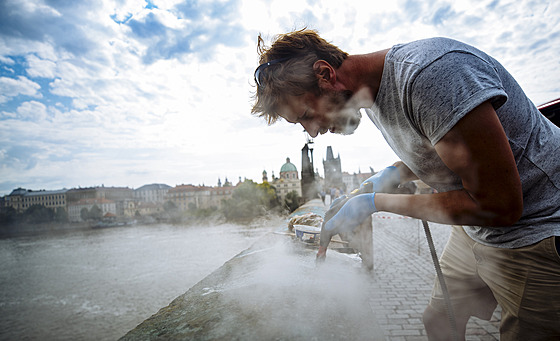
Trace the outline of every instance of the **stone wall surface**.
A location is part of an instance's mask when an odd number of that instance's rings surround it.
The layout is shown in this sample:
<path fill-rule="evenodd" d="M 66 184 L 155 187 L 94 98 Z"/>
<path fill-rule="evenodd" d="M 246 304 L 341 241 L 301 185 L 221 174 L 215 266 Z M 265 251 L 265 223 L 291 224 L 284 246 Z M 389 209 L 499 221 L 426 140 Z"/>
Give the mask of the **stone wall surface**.
<path fill-rule="evenodd" d="M 316 250 L 284 235 L 270 234 L 261 239 L 250 248 L 236 256 L 163 309 L 124 336 L 121 340 L 329 340 L 384 340 L 383 332 L 377 324 L 369 303 L 367 287 L 371 274 L 362 268 L 360 259 L 356 256 L 332 252 L 327 262 L 317 265 L 314 261 Z"/>

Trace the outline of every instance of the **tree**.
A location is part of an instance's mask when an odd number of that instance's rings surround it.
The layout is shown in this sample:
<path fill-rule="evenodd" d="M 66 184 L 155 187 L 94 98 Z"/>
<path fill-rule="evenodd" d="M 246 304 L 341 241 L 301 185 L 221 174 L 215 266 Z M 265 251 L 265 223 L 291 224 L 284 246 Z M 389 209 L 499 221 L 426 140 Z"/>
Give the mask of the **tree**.
<path fill-rule="evenodd" d="M 64 208 L 60 207 L 59 207 L 55 209 L 54 221 L 55 221 L 59 223 L 67 223 L 69 220 L 67 212 Z"/>
<path fill-rule="evenodd" d="M 54 212 L 53 210 L 42 205 L 35 204 L 29 207 L 24 213 L 24 221 L 31 224 L 48 223 L 53 221 L 54 217 Z"/>
<path fill-rule="evenodd" d="M 12 225 L 16 223 L 20 220 L 21 216 L 13 207 L 9 206 L 1 213 L 0 214 L 0 227 L 6 227 Z"/>
<path fill-rule="evenodd" d="M 89 220 L 89 210 L 85 207 L 80 210 L 80 217 L 82 221 L 86 221 Z"/>
<path fill-rule="evenodd" d="M 251 180 L 245 180 L 244 182 L 235 188 L 232 194 L 232 198 L 224 201 L 222 208 L 222 213 L 227 220 L 238 221 L 249 221 L 257 217 L 264 216 L 269 210 L 278 206 L 278 201 L 275 190 L 267 182 L 259 185 Z"/>
<path fill-rule="evenodd" d="M 301 196 L 295 191 L 292 191 L 288 193 L 287 192 L 284 202 L 290 213 L 296 210 L 300 205 Z"/>
<path fill-rule="evenodd" d="M 89 219 L 96 220 L 101 220 L 103 216 L 103 212 L 102 211 L 95 203 L 91 208 L 89 212 Z"/>
<path fill-rule="evenodd" d="M 257 189 L 261 191 L 261 195 L 260 199 L 261 199 L 263 205 L 270 209 L 273 208 L 277 207 L 279 204 L 278 196 L 277 195 L 276 188 L 272 186 L 267 182 L 263 182 L 262 184 L 257 184 Z"/>
<path fill-rule="evenodd" d="M 177 207 L 175 203 L 171 201 L 167 200 L 163 205 L 164 211 L 167 212 L 172 212 L 177 210 Z"/>

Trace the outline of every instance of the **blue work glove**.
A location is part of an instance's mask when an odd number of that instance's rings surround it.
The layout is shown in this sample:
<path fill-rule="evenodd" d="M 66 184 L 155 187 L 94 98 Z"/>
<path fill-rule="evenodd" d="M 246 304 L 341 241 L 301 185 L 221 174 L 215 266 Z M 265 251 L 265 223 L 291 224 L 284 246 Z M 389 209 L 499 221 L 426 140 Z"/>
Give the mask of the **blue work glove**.
<path fill-rule="evenodd" d="M 346 199 L 349 196 L 345 195 L 341 195 L 343 196 L 340 196 L 334 200 L 332 202 L 329 208 L 330 209 L 331 209 L 336 206 L 342 201 Z"/>
<path fill-rule="evenodd" d="M 369 178 L 362 183 L 360 187 L 364 187 L 367 183 L 371 183 L 373 186 L 373 192 L 380 192 L 387 193 L 392 191 L 396 189 L 400 183 L 400 175 L 398 169 L 394 166 L 389 166 Z"/>
<path fill-rule="evenodd" d="M 355 196 L 349 199 L 335 215 L 325 223 L 324 229 L 331 236 L 338 233 L 352 231 L 364 221 L 369 216 L 377 211 L 374 201 L 375 193 L 368 193 Z"/>

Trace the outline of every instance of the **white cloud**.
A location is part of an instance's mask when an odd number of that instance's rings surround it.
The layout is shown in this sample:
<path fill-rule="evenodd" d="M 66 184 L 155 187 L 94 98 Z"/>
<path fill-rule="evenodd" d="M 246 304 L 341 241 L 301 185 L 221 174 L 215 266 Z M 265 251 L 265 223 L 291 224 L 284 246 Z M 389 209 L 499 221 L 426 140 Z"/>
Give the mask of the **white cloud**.
<path fill-rule="evenodd" d="M 18 7 L 23 11 L 21 12 L 36 14 L 40 15 L 44 15 L 58 17 L 62 16 L 60 12 L 53 8 L 45 4 L 44 1 L 39 0 L 29 1 L 21 0 L 23 1 L 17 1 L 21 7 Z M 14 8 L 16 8 L 19 6 L 15 6 L 16 1 L 12 0 L 7 0 L 9 4 L 12 3 Z"/>
<path fill-rule="evenodd" d="M 12 26 L 0 26 L 0 61 L 6 71 L 0 79 L 0 110 L 3 118 L 0 130 L 2 146 L 18 151 L 16 135 L 41 147 L 42 153 L 27 153 L 32 161 L 2 168 L 0 176 L 11 183 L 20 183 L 33 188 L 44 188 L 40 180 L 62 187 L 104 184 L 137 186 L 152 182 L 216 184 L 218 178 L 236 181 L 239 176 L 260 180 L 263 169 L 276 174 L 288 156 L 300 169 L 302 148 L 307 138 L 300 127 L 281 123 L 268 128 L 263 120 L 250 116 L 252 74 L 257 63 L 256 38 L 260 31 L 266 38 L 305 26 L 318 29 L 325 38 L 351 53 L 367 53 L 403 42 L 434 36 L 448 36 L 473 44 L 500 60 L 519 81 L 531 98 L 538 102 L 560 97 L 559 76 L 560 4 L 548 1 L 418 1 L 412 0 L 356 2 L 327 1 L 230 1 L 186 2 L 178 0 L 152 1 L 158 9 L 147 9 L 144 0 L 105 1 L 94 4 L 80 1 L 49 6 L 44 2 L 8 2 L 17 15 L 11 18 L 0 12 L 0 18 Z M 365 117 L 355 136 L 323 135 L 315 140 L 315 166 L 322 173 L 322 160 L 328 145 L 341 155 L 343 170 L 353 172 L 380 169 L 397 159 L 372 123 Z M 13 65 L 15 56 L 26 57 L 27 64 Z M 18 104 L 11 109 L 1 105 L 15 99 Z M 18 75 L 15 65 L 25 68 Z M 42 25 L 37 31 L 30 22 Z M 40 88 L 45 80 L 49 88 Z M 29 179 L 39 179 L 34 185 Z"/>
<path fill-rule="evenodd" d="M 27 102 L 23 102 L 17 109 L 17 116 L 23 120 L 28 120 L 37 122 L 43 121 L 47 116 L 47 107 L 42 103 L 35 101 L 31 101 Z"/>
<path fill-rule="evenodd" d="M 41 59 L 34 55 L 30 55 L 26 58 L 29 66 L 27 70 L 28 75 L 33 78 L 39 77 L 46 78 L 54 78 L 56 74 L 56 63 L 50 60 Z"/>
<path fill-rule="evenodd" d="M 23 76 L 19 76 L 16 78 L 0 77 L 0 103 L 4 103 L 8 101 L 17 96 L 21 95 L 35 97 L 40 98 L 41 94 L 39 93 L 40 85 L 34 82 Z"/>

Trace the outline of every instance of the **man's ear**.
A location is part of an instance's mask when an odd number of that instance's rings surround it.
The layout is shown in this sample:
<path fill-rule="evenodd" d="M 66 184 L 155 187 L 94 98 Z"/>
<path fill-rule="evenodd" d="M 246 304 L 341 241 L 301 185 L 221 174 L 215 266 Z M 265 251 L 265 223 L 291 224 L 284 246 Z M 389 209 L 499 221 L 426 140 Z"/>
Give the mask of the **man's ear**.
<path fill-rule="evenodd" d="M 329 85 L 333 86 L 336 81 L 336 74 L 334 69 L 329 63 L 324 60 L 317 60 L 313 65 L 313 69 L 317 77 L 319 86 L 321 87 Z"/>

